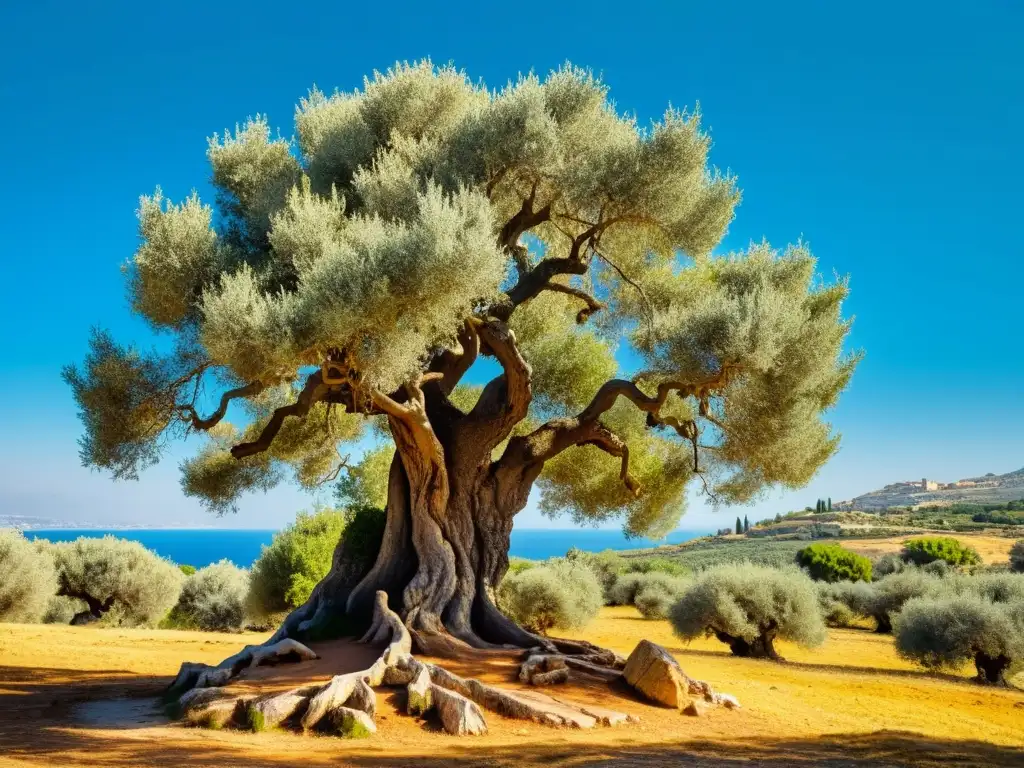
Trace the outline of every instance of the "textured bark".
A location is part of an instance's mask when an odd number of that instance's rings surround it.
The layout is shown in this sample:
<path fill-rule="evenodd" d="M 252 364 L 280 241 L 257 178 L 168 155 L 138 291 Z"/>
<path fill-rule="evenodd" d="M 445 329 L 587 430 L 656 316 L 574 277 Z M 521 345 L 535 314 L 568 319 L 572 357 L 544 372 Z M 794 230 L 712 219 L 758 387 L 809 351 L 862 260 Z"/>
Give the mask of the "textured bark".
<path fill-rule="evenodd" d="M 716 632 L 716 636 L 720 641 L 729 645 L 732 653 L 740 657 L 765 658 L 777 661 L 784 661 L 783 657 L 779 655 L 774 647 L 775 631 L 768 631 L 751 641 L 747 640 L 741 637 L 736 637 L 720 632 Z"/>
<path fill-rule="evenodd" d="M 1010 659 L 1004 655 L 994 657 L 978 652 L 975 657 L 975 663 L 978 675 L 977 680 L 988 684 L 1002 685 L 1006 685 L 1005 673 L 1010 664 Z"/>
<path fill-rule="evenodd" d="M 359 398 L 351 384 L 334 384 L 313 373 L 289 414 L 298 416 L 318 398 L 362 412 L 386 415 L 397 452 L 390 471 L 386 526 L 376 561 L 367 574 L 354 573 L 341 546 L 336 552 L 332 571 L 314 590 L 308 602 L 290 615 L 273 639 L 361 633 L 369 621 L 377 591 L 389 594 L 392 607 L 408 627 L 421 651 L 437 654 L 458 654 L 466 650 L 511 646 L 585 655 L 594 649 L 535 636 L 504 616 L 495 605 L 494 592 L 507 571 L 510 535 L 515 515 L 525 507 L 530 491 L 547 461 L 573 446 L 593 445 L 620 459 L 622 482 L 634 493 L 640 489 L 629 473 L 629 451 L 624 441 L 599 420 L 621 396 L 646 413 L 651 424 L 668 424 L 684 434 L 687 426 L 658 416 L 670 392 L 699 396 L 726 381 L 726 373 L 697 383 L 671 382 L 659 386 L 657 394 L 649 397 L 629 381 L 613 380 L 604 385 L 578 416 L 551 420 L 529 434 L 509 438 L 515 426 L 526 417 L 532 397 L 530 366 L 520 353 L 514 335 L 501 320 L 468 320 L 459 335 L 459 349 L 440 352 L 422 375 L 389 395 L 374 390 Z M 477 403 L 467 414 L 456 408 L 447 397 L 480 353 L 498 360 L 504 372 L 485 386 Z M 544 289 L 539 266 L 521 282 L 524 298 Z M 263 434 L 257 442 L 237 447 L 244 453 L 268 441 Z M 507 446 L 497 459 L 491 454 L 507 439 Z"/>

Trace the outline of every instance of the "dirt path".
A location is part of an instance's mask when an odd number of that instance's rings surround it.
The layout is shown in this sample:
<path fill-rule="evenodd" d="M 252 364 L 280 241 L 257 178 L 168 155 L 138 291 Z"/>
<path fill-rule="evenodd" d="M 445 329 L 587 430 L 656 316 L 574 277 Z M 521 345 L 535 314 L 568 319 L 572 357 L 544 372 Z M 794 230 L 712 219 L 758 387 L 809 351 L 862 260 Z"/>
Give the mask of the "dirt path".
<path fill-rule="evenodd" d="M 791 662 L 783 665 L 731 658 L 711 641 L 681 649 L 664 622 L 644 622 L 630 609 L 609 609 L 586 631 L 589 638 L 628 651 L 643 635 L 671 647 L 689 673 L 739 697 L 745 708 L 737 712 L 715 709 L 702 718 L 686 718 L 672 711 L 651 707 L 623 692 L 592 684 L 559 690 L 563 696 L 607 704 L 642 717 L 638 725 L 588 731 L 559 730 L 489 715 L 487 736 L 461 739 L 445 735 L 430 721 L 416 721 L 401 713 L 402 694 L 380 692 L 377 736 L 358 742 L 280 732 L 258 734 L 190 729 L 166 721 L 153 700 L 183 659 L 218 661 L 244 643 L 263 638 L 176 632 L 0 625 L 0 766 L 395 766 L 634 766 L 933 765 L 1024 766 L 1024 692 L 988 690 L 957 678 L 925 676 L 894 656 L 889 639 L 854 631 L 834 632 L 825 647 L 814 652 L 784 649 Z M 497 665 L 483 671 L 482 677 L 508 685 L 512 670 Z M 310 667 L 311 675 L 328 674 L 330 670 Z M 467 665 L 459 674 L 481 674 Z M 296 682 L 305 674 L 295 667 Z"/>

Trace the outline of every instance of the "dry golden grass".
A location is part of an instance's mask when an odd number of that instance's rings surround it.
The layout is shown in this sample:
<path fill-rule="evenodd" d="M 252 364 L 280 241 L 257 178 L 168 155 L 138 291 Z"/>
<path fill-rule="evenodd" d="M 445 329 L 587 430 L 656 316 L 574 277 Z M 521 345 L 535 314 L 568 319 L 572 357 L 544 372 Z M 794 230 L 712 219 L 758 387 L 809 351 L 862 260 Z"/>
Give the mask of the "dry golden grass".
<path fill-rule="evenodd" d="M 925 536 L 949 536 L 975 548 L 985 564 L 1008 563 L 1010 550 L 1016 539 L 993 535 L 960 533 L 945 533 L 931 532 L 929 533 L 893 537 L 862 539 L 844 539 L 841 543 L 847 549 L 872 558 L 885 554 L 899 552 L 907 539 Z"/>
<path fill-rule="evenodd" d="M 856 630 L 832 630 L 824 647 L 811 652 L 781 643 L 785 664 L 733 658 L 714 640 L 683 646 L 672 636 L 667 622 L 643 620 L 632 608 L 608 608 L 580 636 L 627 653 L 645 637 L 672 649 L 688 673 L 740 698 L 742 711 L 713 710 L 697 720 L 648 705 L 613 689 L 579 681 L 561 693 L 576 700 L 593 699 L 642 716 L 639 725 L 589 731 L 559 730 L 489 715 L 490 732 L 484 737 L 455 739 L 401 713 L 402 695 L 382 692 L 378 706 L 378 735 L 360 743 L 280 732 L 258 734 L 187 729 L 144 715 L 136 723 L 122 715 L 164 685 L 183 660 L 215 662 L 263 636 L 148 630 L 121 630 L 0 624 L 0 764 L 20 766 L 242 766 L 344 765 L 381 766 L 645 765 L 822 765 L 897 764 L 1024 765 L 1024 692 L 983 688 L 959 676 L 928 676 L 896 656 L 890 638 Z M 85 722 L 75 703 L 119 700 L 125 707 L 112 706 L 110 722 Z M 463 664 L 452 668 L 461 673 L 506 682 L 512 666 Z M 320 676 L 331 672 L 316 666 L 309 674 Z"/>

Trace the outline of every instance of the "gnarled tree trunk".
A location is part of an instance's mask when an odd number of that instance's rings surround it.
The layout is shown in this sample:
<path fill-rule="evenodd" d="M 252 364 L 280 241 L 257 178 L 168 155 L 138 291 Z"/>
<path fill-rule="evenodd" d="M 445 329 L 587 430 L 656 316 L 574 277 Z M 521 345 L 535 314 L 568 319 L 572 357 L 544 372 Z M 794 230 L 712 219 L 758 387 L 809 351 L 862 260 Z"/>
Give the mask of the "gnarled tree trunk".
<path fill-rule="evenodd" d="M 629 451 L 624 441 L 599 420 L 621 396 L 649 415 L 652 424 L 669 423 L 684 435 L 685 425 L 660 420 L 657 414 L 672 390 L 684 397 L 713 384 L 671 382 L 659 386 L 657 397 L 646 395 L 630 381 L 609 380 L 578 416 L 550 420 L 526 436 L 510 437 L 514 427 L 526 417 L 532 396 L 530 367 L 521 355 L 513 334 L 501 320 L 469 322 L 461 338 L 462 352 L 439 355 L 429 371 L 388 396 L 371 389 L 371 408 L 357 400 L 352 387 L 327 385 L 314 374 L 291 412 L 296 415 L 315 398 L 344 405 L 349 409 L 386 415 L 397 452 L 390 470 L 385 532 L 375 564 L 361 579 L 347 565 L 344 543 L 338 546 L 331 572 L 314 590 L 306 604 L 295 610 L 272 639 L 305 639 L 326 634 L 355 633 L 370 618 L 375 592 L 385 591 L 422 649 L 441 654 L 472 647 L 560 645 L 529 633 L 502 614 L 494 603 L 494 592 L 507 570 L 510 537 L 514 516 L 525 507 L 530 490 L 547 461 L 572 446 L 593 445 L 621 460 L 621 479 L 633 493 L 639 489 L 628 471 Z M 466 414 L 453 405 L 448 395 L 479 353 L 495 356 L 504 371 L 484 388 L 476 405 Z M 239 456 L 265 449 L 276 430 L 276 425 L 254 442 L 233 449 Z M 499 459 L 492 453 L 507 440 Z"/>
<path fill-rule="evenodd" d="M 977 673 L 977 680 L 989 684 L 1002 685 L 1006 685 L 1005 673 L 1010 664 L 1010 659 L 1004 655 L 994 657 L 978 652 L 975 656 L 975 662 Z"/>

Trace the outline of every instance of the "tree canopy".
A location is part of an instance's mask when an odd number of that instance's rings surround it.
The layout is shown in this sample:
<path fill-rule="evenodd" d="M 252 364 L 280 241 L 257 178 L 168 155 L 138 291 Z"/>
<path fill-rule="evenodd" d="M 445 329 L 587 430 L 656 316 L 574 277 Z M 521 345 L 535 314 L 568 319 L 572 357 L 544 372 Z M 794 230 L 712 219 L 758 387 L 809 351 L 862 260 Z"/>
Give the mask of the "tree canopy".
<path fill-rule="evenodd" d="M 427 384 L 437 386 L 466 422 L 499 424 L 481 443 L 495 471 L 515 465 L 540 486 L 542 509 L 591 521 L 621 516 L 628 532 L 660 534 L 674 527 L 683 511 L 686 489 L 695 476 L 717 502 L 745 503 L 769 486 L 801 487 L 836 450 L 839 439 L 825 419 L 858 361 L 842 349 L 850 325 L 840 314 L 848 285 L 821 281 L 805 243 L 778 249 L 760 242 L 739 253 L 716 254 L 741 196 L 736 180 L 712 167 L 700 113 L 671 109 L 650 126 L 616 109 L 602 81 L 569 64 L 543 78 L 530 74 L 495 91 L 454 69 L 421 62 L 374 74 L 361 89 L 327 95 L 314 89 L 297 105 L 294 138 L 282 138 L 260 115 L 208 141 L 215 199 L 170 201 L 158 190 L 142 198 L 138 212 L 140 242 L 125 271 L 132 310 L 174 342 L 151 351 L 117 342 L 107 331 L 96 330 L 84 364 L 65 369 L 86 426 L 80 453 L 85 463 L 126 479 L 158 460 L 170 440 L 198 430 L 209 436 L 202 450 L 182 464 L 184 490 L 220 512 L 232 508 L 244 491 L 268 488 L 290 475 L 309 488 L 339 475 L 343 443 L 363 437 L 371 423 L 388 435 L 396 418 L 413 419 Z M 387 453 L 371 456 L 353 502 L 381 504 Z M 481 389 L 458 384 L 480 354 L 496 358 L 504 373 Z M 641 369 L 623 371 L 615 353 L 626 344 L 639 354 Z"/>

